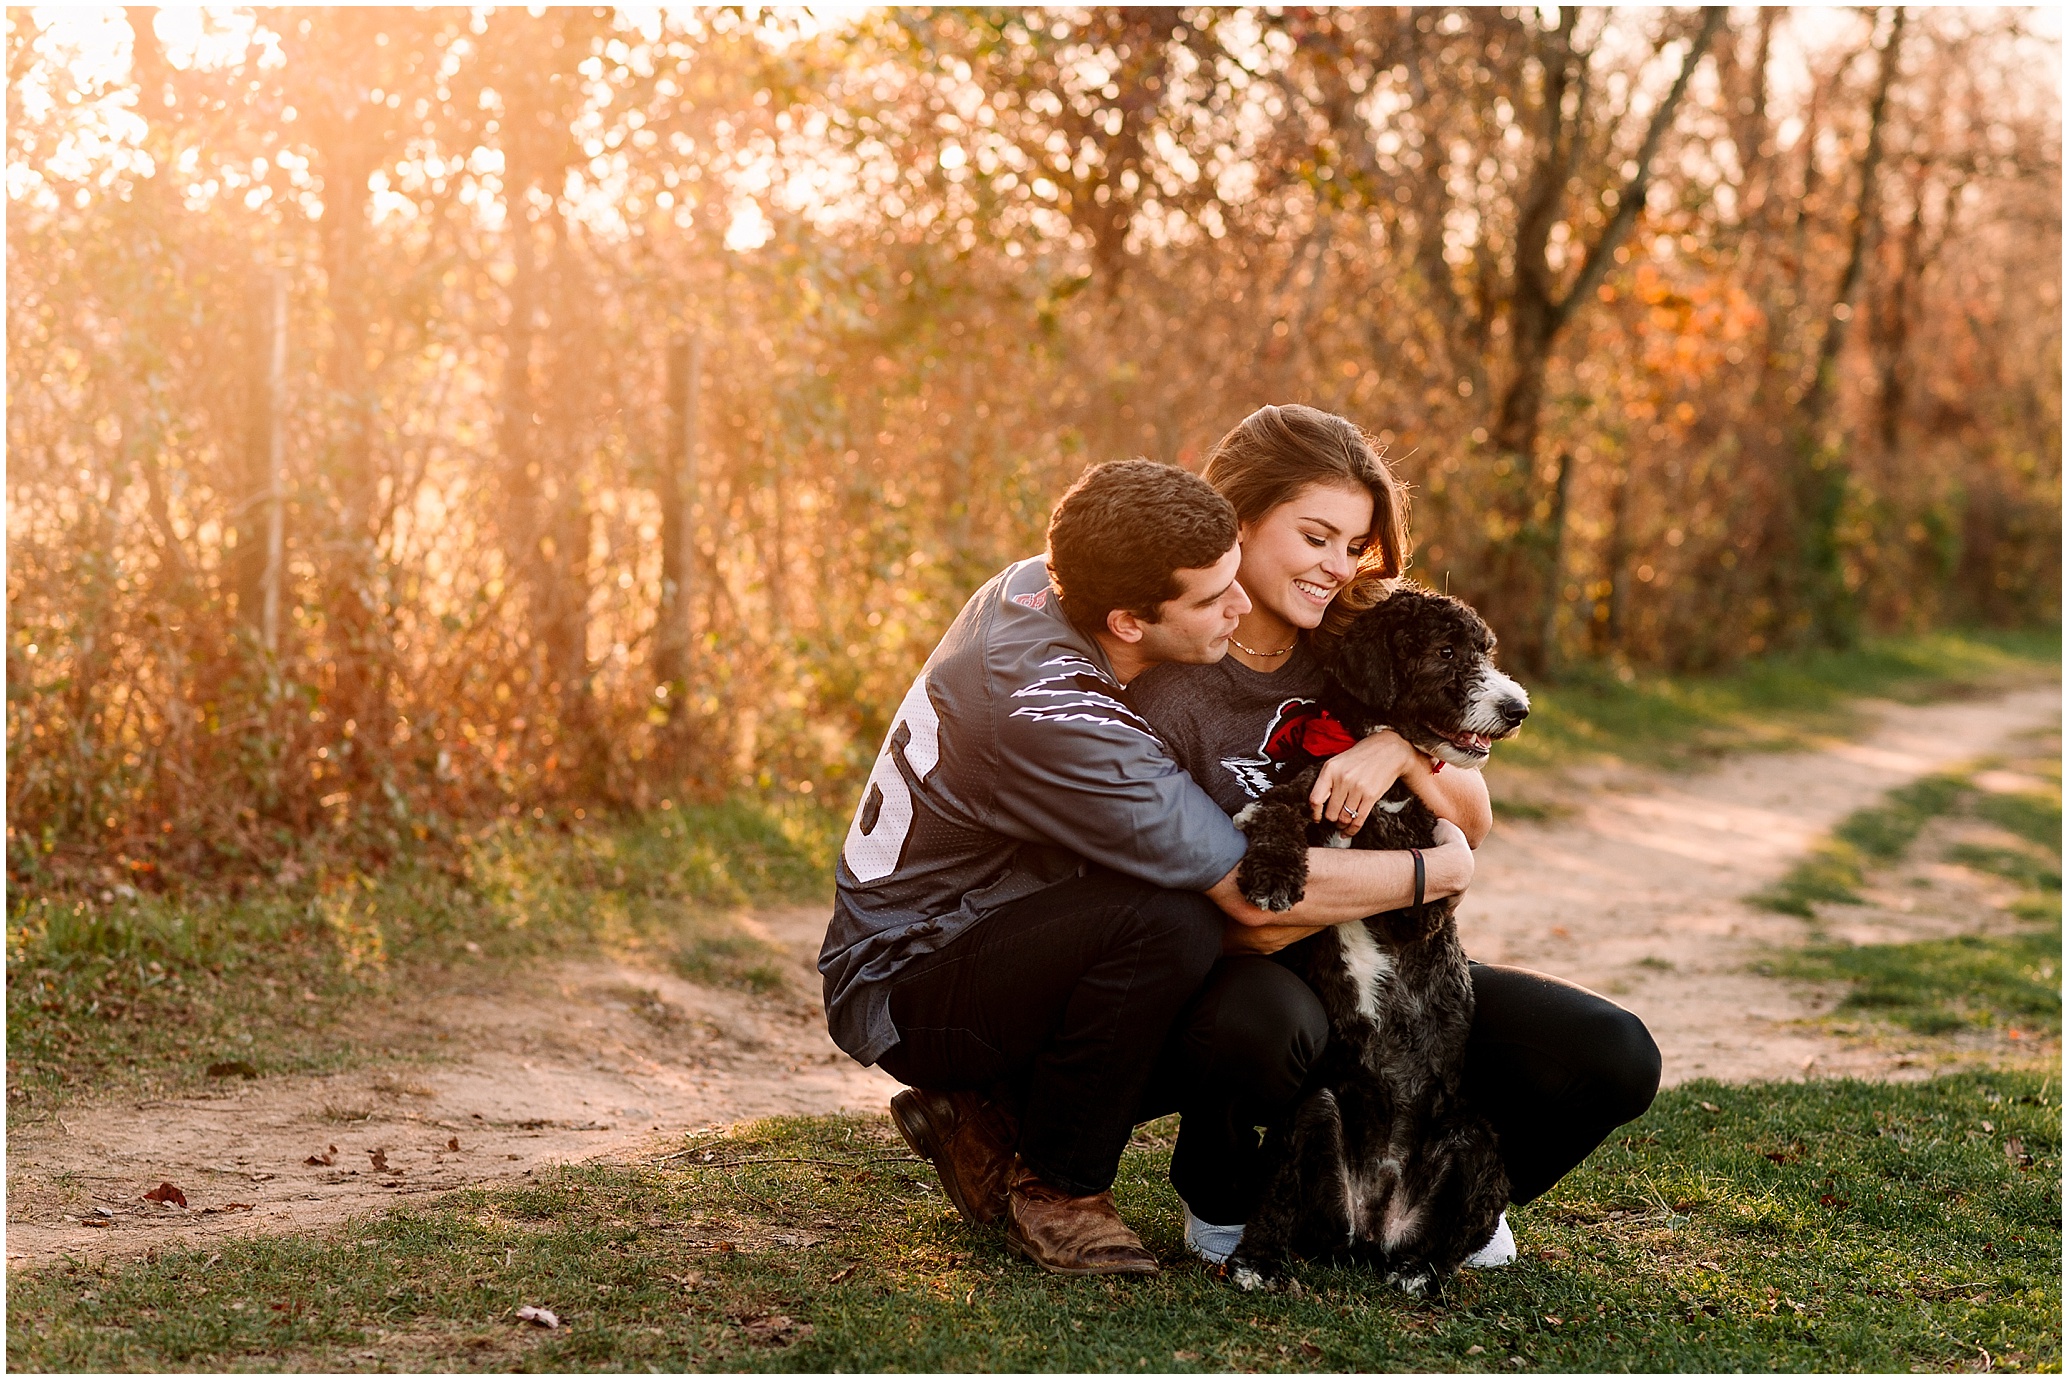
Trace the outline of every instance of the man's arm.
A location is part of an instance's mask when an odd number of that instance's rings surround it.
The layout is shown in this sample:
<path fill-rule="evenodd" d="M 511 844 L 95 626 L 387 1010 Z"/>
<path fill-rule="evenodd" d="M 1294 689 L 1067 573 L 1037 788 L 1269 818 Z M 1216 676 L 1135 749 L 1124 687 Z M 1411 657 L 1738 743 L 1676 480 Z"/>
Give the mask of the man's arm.
<path fill-rule="evenodd" d="M 1271 912 L 1255 906 L 1242 896 L 1236 884 L 1238 866 L 1205 893 L 1238 925 L 1254 928 L 1306 927 L 1307 931 L 1410 905 L 1414 900 L 1414 863 L 1410 852 L 1321 848 L 1308 850 L 1309 871 L 1303 899 L 1289 911 Z M 1424 901 L 1460 894 L 1470 885 L 1474 867 L 1473 853 L 1462 831 L 1447 819 L 1437 821 L 1436 846 L 1422 850 L 1425 869 Z"/>

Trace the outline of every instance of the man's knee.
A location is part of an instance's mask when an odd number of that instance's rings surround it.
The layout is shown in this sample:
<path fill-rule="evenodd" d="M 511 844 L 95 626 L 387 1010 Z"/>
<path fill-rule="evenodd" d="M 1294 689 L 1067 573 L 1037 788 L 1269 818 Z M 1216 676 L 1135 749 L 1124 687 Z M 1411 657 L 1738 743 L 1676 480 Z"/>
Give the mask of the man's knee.
<path fill-rule="evenodd" d="M 1223 927 L 1222 912 L 1201 893 L 1151 888 L 1146 888 L 1129 908 L 1125 922 L 1119 928 L 1129 942 L 1137 944 L 1164 972 L 1190 974 L 1195 984 L 1203 980 L 1220 956 Z"/>

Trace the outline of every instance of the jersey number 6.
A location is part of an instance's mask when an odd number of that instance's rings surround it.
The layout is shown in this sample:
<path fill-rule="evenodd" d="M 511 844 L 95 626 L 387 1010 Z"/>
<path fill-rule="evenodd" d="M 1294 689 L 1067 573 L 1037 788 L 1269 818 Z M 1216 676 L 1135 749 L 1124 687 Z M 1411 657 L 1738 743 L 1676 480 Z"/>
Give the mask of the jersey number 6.
<path fill-rule="evenodd" d="M 843 861 L 856 880 L 867 885 L 895 872 L 915 818 L 911 787 L 896 759 L 901 754 L 915 781 L 923 782 L 939 762 L 938 721 L 923 674 L 908 691 L 874 764 L 859 807 L 843 846 Z"/>

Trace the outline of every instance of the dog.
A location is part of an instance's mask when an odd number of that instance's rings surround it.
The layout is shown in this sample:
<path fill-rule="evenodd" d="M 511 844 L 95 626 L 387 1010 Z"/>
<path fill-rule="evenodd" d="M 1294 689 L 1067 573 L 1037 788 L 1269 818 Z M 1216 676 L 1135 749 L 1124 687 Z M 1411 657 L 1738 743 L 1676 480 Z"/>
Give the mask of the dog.
<path fill-rule="evenodd" d="M 1465 1104 L 1460 1091 L 1463 1051 L 1475 1010 L 1472 984 L 1454 922 L 1455 898 L 1444 898 L 1327 929 L 1308 942 L 1305 974 L 1329 1014 L 1330 1042 L 1306 1081 L 1294 1115 L 1267 1138 L 1266 1159 L 1275 1166 L 1227 1268 L 1237 1285 L 1250 1290 L 1277 1278 L 1291 1255 L 1359 1259 L 1414 1296 L 1427 1295 L 1491 1238 L 1510 1191 L 1490 1124 Z M 1432 846 L 1437 818 L 1403 783 L 1396 783 L 1352 839 L 1310 819 L 1309 795 L 1324 755 L 1389 726 L 1436 763 L 1476 770 L 1529 713 L 1528 694 L 1494 664 L 1495 637 L 1479 615 L 1460 600 L 1407 585 L 1353 620 L 1326 659 L 1327 686 L 1297 751 L 1279 769 L 1288 776 L 1236 817 L 1251 841 L 1237 883 L 1250 902 L 1273 912 L 1292 908 L 1303 896 L 1310 845 L 1397 850 Z"/>

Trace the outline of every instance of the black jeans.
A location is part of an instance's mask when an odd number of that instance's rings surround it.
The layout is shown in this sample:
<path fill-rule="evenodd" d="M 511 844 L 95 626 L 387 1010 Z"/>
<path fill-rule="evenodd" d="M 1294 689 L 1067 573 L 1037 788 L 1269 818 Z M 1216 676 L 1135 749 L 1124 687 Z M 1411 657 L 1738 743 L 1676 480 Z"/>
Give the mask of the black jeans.
<path fill-rule="evenodd" d="M 1514 1202 L 1528 1203 L 1583 1160 L 1616 1128 L 1644 1113 L 1655 1094 L 1660 1074 L 1660 1053 L 1641 1019 L 1583 987 L 1528 970 L 1473 963 L 1476 1015 L 1466 1050 L 1465 1094 L 1495 1127 Z M 1176 1111 L 1183 1115 L 1170 1178 L 1193 1212 L 1210 1223 L 1233 1224 L 1245 1221 L 1264 1184 L 1259 1129 L 1290 1113 L 1307 1070 L 1328 1039 L 1326 1016 L 1316 995 L 1296 973 L 1273 958 L 1233 957 L 1223 960 L 1174 1026 L 1140 1110 L 1143 1119 Z"/>
<path fill-rule="evenodd" d="M 1218 959 L 1223 922 L 1219 909 L 1199 893 L 1160 890 L 1103 869 L 995 911 L 948 946 L 895 977 L 889 1007 L 901 1041 L 879 1060 L 880 1067 L 910 1086 L 996 1090 L 1021 1107 L 1021 1159 L 1042 1178 L 1073 1193 L 1089 1194 L 1110 1188 L 1154 1067 L 1176 1016 L 1194 999 Z"/>

